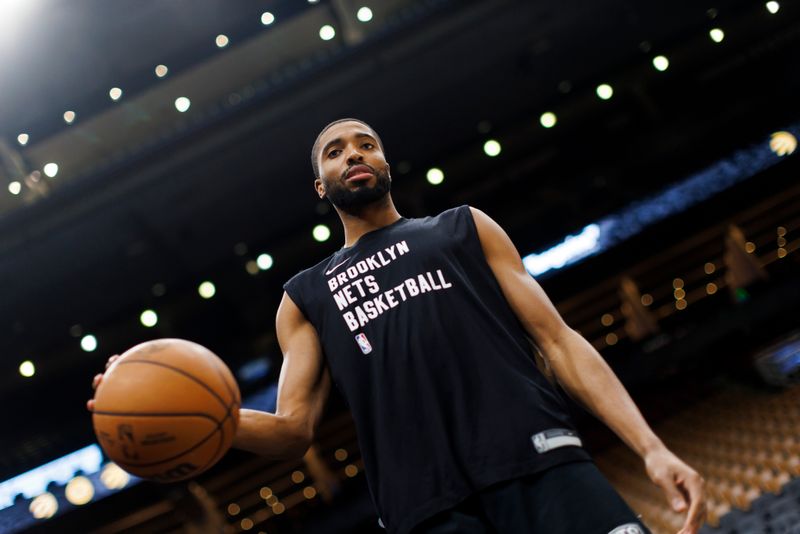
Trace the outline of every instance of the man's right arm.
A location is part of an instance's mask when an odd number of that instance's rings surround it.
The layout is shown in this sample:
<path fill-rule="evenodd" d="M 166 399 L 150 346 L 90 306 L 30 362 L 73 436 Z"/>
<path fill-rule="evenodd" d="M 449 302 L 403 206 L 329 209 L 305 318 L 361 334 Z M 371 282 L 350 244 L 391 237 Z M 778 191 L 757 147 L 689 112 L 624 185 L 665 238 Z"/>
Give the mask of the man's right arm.
<path fill-rule="evenodd" d="M 234 447 L 275 459 L 285 459 L 303 456 L 310 445 L 320 420 L 330 391 L 331 381 L 329 370 L 325 364 L 318 335 L 315 329 L 285 292 L 276 316 L 276 333 L 284 357 L 279 379 L 276 409 L 274 414 L 245 408 L 240 411 L 240 423 L 233 443 Z"/>

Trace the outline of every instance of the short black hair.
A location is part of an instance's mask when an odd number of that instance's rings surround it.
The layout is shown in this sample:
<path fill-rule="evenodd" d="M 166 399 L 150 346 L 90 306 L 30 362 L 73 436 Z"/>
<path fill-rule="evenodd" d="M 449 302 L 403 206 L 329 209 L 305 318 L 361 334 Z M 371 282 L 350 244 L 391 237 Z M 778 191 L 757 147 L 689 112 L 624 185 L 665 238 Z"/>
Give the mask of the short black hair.
<path fill-rule="evenodd" d="M 320 171 L 317 159 L 317 153 L 319 149 L 319 143 L 323 134 L 334 125 L 344 122 L 356 122 L 365 126 L 372 131 L 376 140 L 380 146 L 381 150 L 385 152 L 382 141 L 375 130 L 367 123 L 362 120 L 355 118 L 340 118 L 326 125 L 319 133 L 312 147 L 311 154 L 311 161 L 315 179 L 320 177 Z"/>

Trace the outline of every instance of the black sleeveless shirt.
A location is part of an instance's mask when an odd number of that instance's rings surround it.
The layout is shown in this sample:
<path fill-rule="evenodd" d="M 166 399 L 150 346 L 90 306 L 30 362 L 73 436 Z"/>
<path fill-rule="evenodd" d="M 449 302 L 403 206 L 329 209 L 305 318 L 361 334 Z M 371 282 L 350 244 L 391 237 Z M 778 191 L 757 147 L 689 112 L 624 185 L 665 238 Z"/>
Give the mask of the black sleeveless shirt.
<path fill-rule="evenodd" d="M 286 292 L 316 329 L 333 379 L 352 411 L 371 495 L 388 533 L 405 533 L 427 517 L 451 507 L 474 492 L 496 482 L 540 471 L 555 464 L 591 458 L 580 446 L 566 446 L 538 453 L 532 436 L 548 429 L 575 430 L 562 399 L 535 365 L 532 349 L 522 326 L 506 300 L 484 256 L 469 206 L 461 206 L 432 217 L 401 220 L 363 235 L 355 245 L 340 250 L 312 268 L 300 272 L 284 285 Z"/>

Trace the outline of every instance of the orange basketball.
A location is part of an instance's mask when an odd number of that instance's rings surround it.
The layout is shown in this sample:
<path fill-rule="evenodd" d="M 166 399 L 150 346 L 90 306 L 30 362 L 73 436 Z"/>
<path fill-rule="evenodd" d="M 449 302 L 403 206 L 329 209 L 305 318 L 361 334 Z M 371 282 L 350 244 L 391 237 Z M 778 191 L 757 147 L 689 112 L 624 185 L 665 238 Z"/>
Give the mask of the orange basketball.
<path fill-rule="evenodd" d="M 128 350 L 108 368 L 96 392 L 93 424 L 99 443 L 108 456 L 121 467 L 134 475 L 160 482 L 173 482 L 193 477 L 214 465 L 230 449 L 239 421 L 240 393 L 233 375 L 221 359 L 202 345 L 180 339 L 159 339 L 140 344 Z"/>

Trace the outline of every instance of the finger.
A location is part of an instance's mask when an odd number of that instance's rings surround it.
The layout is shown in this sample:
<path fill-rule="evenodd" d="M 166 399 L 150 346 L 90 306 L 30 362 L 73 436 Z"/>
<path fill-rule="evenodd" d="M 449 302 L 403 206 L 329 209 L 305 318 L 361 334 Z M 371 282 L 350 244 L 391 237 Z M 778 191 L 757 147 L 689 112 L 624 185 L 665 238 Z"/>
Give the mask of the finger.
<path fill-rule="evenodd" d="M 89 410 L 91 412 L 95 411 L 94 410 L 94 404 L 95 404 L 93 399 L 91 399 L 87 401 L 87 410 Z"/>
<path fill-rule="evenodd" d="M 696 534 L 705 521 L 706 509 L 704 491 L 705 481 L 698 475 L 688 477 L 684 485 L 689 495 L 690 503 L 690 507 L 683 529 L 688 534 Z"/>
<path fill-rule="evenodd" d="M 675 512 L 680 512 L 686 509 L 686 504 L 685 497 L 678 488 L 675 481 L 670 477 L 665 477 L 655 481 L 662 488 L 671 507 Z"/>
<path fill-rule="evenodd" d="M 113 362 L 117 360 L 121 356 L 117 355 L 112 355 L 108 360 L 105 367 L 106 367 L 107 370 Z"/>
<path fill-rule="evenodd" d="M 98 374 L 93 377 L 92 385 L 93 389 L 96 389 L 99 385 L 102 380 L 103 376 L 102 374 Z"/>

